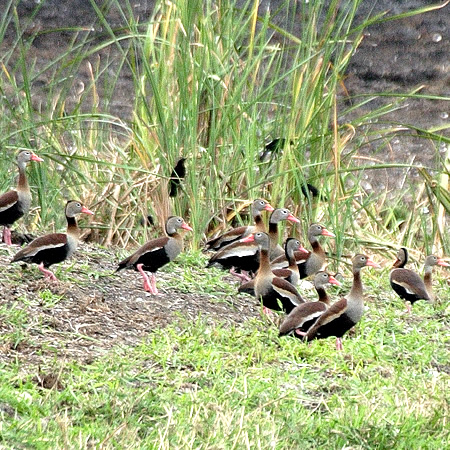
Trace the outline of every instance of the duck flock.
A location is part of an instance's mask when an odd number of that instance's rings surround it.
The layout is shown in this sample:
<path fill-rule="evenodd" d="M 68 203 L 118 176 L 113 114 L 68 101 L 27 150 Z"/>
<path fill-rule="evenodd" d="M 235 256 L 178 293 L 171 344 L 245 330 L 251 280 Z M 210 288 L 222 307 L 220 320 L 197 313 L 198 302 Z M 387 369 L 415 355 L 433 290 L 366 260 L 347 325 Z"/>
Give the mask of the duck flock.
<path fill-rule="evenodd" d="M 365 254 L 357 254 L 352 259 L 353 282 L 349 293 L 332 304 L 325 287 L 329 284 L 341 285 L 336 278 L 322 269 L 326 263 L 326 254 L 318 240 L 319 236 L 334 237 L 333 233 L 320 224 L 314 223 L 309 226 L 307 237 L 311 250 L 306 250 L 296 238 L 287 238 L 283 249 L 278 243 L 278 224 L 284 220 L 296 223 L 301 222 L 286 208 L 274 208 L 264 199 L 255 199 L 250 207 L 254 224 L 234 228 L 206 242 L 206 249 L 212 253 L 207 266 L 225 268 L 242 281 L 237 291 L 253 296 L 262 303 L 265 312 L 282 311 L 286 314 L 280 324 L 280 336 L 292 335 L 305 341 L 336 336 L 336 349 L 342 350 L 342 336 L 358 323 L 364 311 L 361 271 L 364 267 L 381 267 Z M 170 216 L 165 223 L 165 235 L 149 241 L 118 264 L 117 271 L 124 269 L 134 269 L 142 275 L 144 289 L 154 295 L 158 294 L 155 275 L 158 269 L 176 258 L 183 249 L 183 237 L 180 230 L 192 231 L 191 227 L 180 217 Z M 77 200 L 67 201 L 65 209 L 67 224 L 67 233 L 53 233 L 38 237 L 17 252 L 11 262 L 23 261 L 36 264 L 46 277 L 56 282 L 56 277 L 49 267 L 70 257 L 76 249 L 80 233 L 75 216 L 82 214 L 94 214 Z M 426 256 L 423 279 L 415 272 L 404 267 L 408 260 L 407 248 L 400 248 L 389 276 L 390 283 L 394 291 L 405 301 L 410 313 L 412 304 L 418 300 L 434 301 L 432 286 L 432 272 L 434 265 L 450 266 L 446 261 L 434 255 Z M 39 162 L 44 161 L 30 150 L 24 150 L 17 155 L 19 175 L 17 188 L 0 195 L 0 224 L 4 227 L 2 241 L 11 246 L 11 226 L 30 210 L 31 195 L 26 175 L 26 164 L 32 161 Z M 305 301 L 298 289 L 300 280 L 312 276 L 318 297 L 316 301 Z M 267 230 L 262 217 L 263 211 L 270 212 Z"/>

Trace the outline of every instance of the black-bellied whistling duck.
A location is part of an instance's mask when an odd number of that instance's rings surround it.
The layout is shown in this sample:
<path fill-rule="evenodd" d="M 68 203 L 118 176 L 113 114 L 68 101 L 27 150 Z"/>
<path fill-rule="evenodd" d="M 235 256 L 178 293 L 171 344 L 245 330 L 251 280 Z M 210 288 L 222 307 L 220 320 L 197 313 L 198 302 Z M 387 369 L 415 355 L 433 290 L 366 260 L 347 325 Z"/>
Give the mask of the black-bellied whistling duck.
<path fill-rule="evenodd" d="M 242 239 L 226 246 L 210 258 L 207 267 L 217 266 L 226 269 L 231 269 L 231 273 L 240 277 L 247 281 L 249 277 L 235 272 L 235 269 L 246 272 L 256 272 L 259 266 L 259 247 L 257 243 L 253 241 L 245 241 Z M 288 209 L 282 208 L 278 208 L 273 211 L 269 220 L 269 231 L 270 245 L 274 247 L 278 246 L 278 223 L 283 220 L 288 220 L 294 222 L 300 221 L 292 215 Z"/>
<path fill-rule="evenodd" d="M 281 208 L 273 211 L 270 217 L 269 222 L 269 228 L 268 233 L 270 241 L 269 257 L 271 261 L 281 255 L 285 256 L 285 251 L 278 243 L 278 223 L 282 220 L 287 220 L 294 223 L 298 223 L 301 221 L 294 216 L 285 208 Z"/>
<path fill-rule="evenodd" d="M 297 263 L 294 255 L 295 251 L 300 251 L 307 252 L 307 250 L 303 248 L 301 244 L 297 239 L 293 238 L 288 238 L 285 243 L 285 254 L 289 264 L 287 268 L 271 269 L 275 276 L 285 279 L 291 283 L 295 288 L 298 284 L 300 279 L 299 274 Z M 254 285 L 254 279 L 246 282 L 239 286 L 238 292 L 242 293 L 246 293 L 250 295 L 255 296 Z"/>
<path fill-rule="evenodd" d="M 324 236 L 335 237 L 335 235 L 319 224 L 315 223 L 310 225 L 308 232 L 308 240 L 312 247 L 312 252 L 303 252 L 299 251 L 295 252 L 295 256 L 299 269 L 300 279 L 303 279 L 318 272 L 325 263 L 326 255 L 318 240 L 318 236 Z M 287 265 L 287 261 L 285 257 L 280 257 L 272 261 L 272 266 L 275 268 L 283 267 Z"/>
<path fill-rule="evenodd" d="M 328 283 L 340 286 L 340 282 L 336 280 L 333 276 L 323 271 L 319 271 L 314 278 L 314 285 L 319 297 L 318 301 L 304 303 L 294 308 L 289 315 L 288 314 L 280 325 L 279 334 L 280 336 L 293 334 L 299 337 L 305 336 L 306 333 L 309 329 L 328 308 L 330 305 L 330 298 L 326 292 L 325 287 Z"/>
<path fill-rule="evenodd" d="M 361 279 L 361 269 L 366 266 L 379 267 L 379 265 L 372 261 L 368 256 L 362 254 L 358 254 L 352 258 L 353 284 L 351 289 L 348 295 L 342 298 L 332 305 L 320 316 L 312 327 L 307 332 L 304 338 L 307 342 L 316 339 L 321 339 L 333 336 L 337 337 L 336 344 L 336 350 L 342 350 L 342 336 L 355 325 L 359 322 L 364 312 L 363 285 Z"/>
<path fill-rule="evenodd" d="M 144 281 L 144 289 L 153 294 L 158 294 L 156 283 L 156 275 L 157 270 L 175 259 L 183 249 L 183 240 L 182 235 L 177 231 L 181 229 L 193 231 L 191 227 L 180 217 L 172 216 L 166 220 L 165 228 L 167 236 L 156 238 L 148 242 L 142 246 L 130 256 L 119 262 L 117 271 L 127 268 L 133 268 L 141 273 Z M 151 272 L 152 277 L 151 281 L 145 271 Z"/>
<path fill-rule="evenodd" d="M 16 190 L 9 191 L 0 196 L 0 225 L 4 226 L 2 241 L 8 245 L 12 245 L 11 240 L 11 233 L 10 229 L 11 225 L 29 211 L 31 203 L 31 195 L 29 186 L 26 175 L 26 164 L 31 161 L 41 162 L 44 160 L 29 150 L 24 150 L 19 153 L 17 157 L 17 163 L 19 171 L 19 177 Z"/>
<path fill-rule="evenodd" d="M 58 281 L 53 272 L 47 269 L 52 265 L 64 261 L 73 254 L 77 247 L 80 233 L 75 216 L 81 213 L 92 215 L 94 213 L 85 207 L 78 201 L 71 200 L 67 202 L 65 209 L 65 214 L 67 222 L 67 233 L 53 233 L 42 236 L 35 239 L 15 255 L 12 262 L 23 261 L 38 264 L 39 270 L 43 272 L 45 276 L 54 281 Z"/>
<path fill-rule="evenodd" d="M 275 276 L 271 269 L 269 255 L 270 239 L 267 233 L 259 232 L 251 235 L 243 239 L 244 242 L 256 242 L 260 249 L 259 268 L 254 280 L 255 296 L 257 299 L 262 301 L 264 307 L 273 310 L 283 310 L 288 313 L 296 306 L 304 302 L 304 300 L 293 285 L 284 279 Z"/>
<path fill-rule="evenodd" d="M 169 196 L 171 197 L 175 197 L 181 184 L 181 181 L 185 178 L 186 174 L 186 170 L 185 165 L 186 158 L 182 157 L 177 162 L 172 171 L 170 175 L 168 186 Z"/>
<path fill-rule="evenodd" d="M 288 238 L 285 243 L 285 256 L 288 262 L 288 266 L 286 268 L 272 269 L 272 272 L 278 277 L 283 278 L 290 282 L 292 285 L 297 286 L 300 280 L 300 276 L 297 263 L 295 257 L 295 252 L 300 252 L 307 253 L 307 250 L 303 247 L 298 239 L 294 238 Z"/>
<path fill-rule="evenodd" d="M 392 288 L 401 298 L 407 302 L 406 307 L 409 313 L 411 313 L 411 307 L 413 303 L 421 299 L 429 301 L 434 301 L 434 295 L 432 289 L 432 269 L 434 265 L 449 266 L 446 262 L 434 255 L 428 256 L 425 261 L 425 272 L 423 281 L 418 274 L 411 270 L 404 267 L 408 261 L 408 252 L 406 248 L 400 248 L 397 253 L 396 260 L 390 273 L 390 283 Z"/>
<path fill-rule="evenodd" d="M 207 241 L 205 245 L 206 249 L 217 251 L 229 244 L 237 241 L 255 232 L 261 231 L 265 231 L 265 227 L 261 213 L 264 211 L 272 212 L 274 209 L 268 202 L 262 199 L 257 199 L 252 202 L 251 209 L 251 213 L 254 221 L 254 225 L 236 227 L 216 237 Z"/>

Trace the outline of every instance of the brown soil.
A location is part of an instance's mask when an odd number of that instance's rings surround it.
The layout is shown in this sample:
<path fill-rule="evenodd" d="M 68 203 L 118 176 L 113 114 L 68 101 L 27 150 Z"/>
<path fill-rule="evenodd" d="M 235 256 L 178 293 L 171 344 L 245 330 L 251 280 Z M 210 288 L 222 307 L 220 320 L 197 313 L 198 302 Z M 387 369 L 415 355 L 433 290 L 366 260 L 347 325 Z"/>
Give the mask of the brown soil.
<path fill-rule="evenodd" d="M 55 267 L 58 274 L 58 268 L 71 268 L 59 278 L 66 276 L 70 280 L 53 282 L 43 278 L 36 265 L 8 264 L 12 257 L 19 250 L 17 246 L 8 247 L 2 243 L 0 247 L 0 266 L 2 270 L 0 278 L 0 334 L 13 336 L 0 347 L 0 360 L 11 362 L 17 359 L 24 366 L 44 366 L 54 358 L 79 361 L 87 364 L 116 345 L 136 345 L 153 329 L 164 327 L 182 317 L 194 320 L 200 317 L 211 322 L 238 324 L 253 317 L 260 317 L 260 307 L 252 297 L 243 295 L 230 296 L 225 294 L 201 295 L 194 292 L 184 292 L 168 286 L 174 284 L 174 279 L 182 278 L 177 273 L 177 262 L 157 273 L 157 283 L 160 295 L 151 295 L 143 290 L 140 274 L 131 270 L 114 273 L 118 259 L 112 252 L 83 244 L 73 259 Z M 25 330 L 18 329 L 17 324 L 21 320 L 8 323 L 1 311 L 7 309 L 26 312 Z M 62 297 L 55 305 L 45 305 L 45 291 Z M 224 272 L 224 277 L 237 286 L 237 281 Z M 24 340 L 14 341 L 14 336 L 20 336 L 23 330 Z"/>

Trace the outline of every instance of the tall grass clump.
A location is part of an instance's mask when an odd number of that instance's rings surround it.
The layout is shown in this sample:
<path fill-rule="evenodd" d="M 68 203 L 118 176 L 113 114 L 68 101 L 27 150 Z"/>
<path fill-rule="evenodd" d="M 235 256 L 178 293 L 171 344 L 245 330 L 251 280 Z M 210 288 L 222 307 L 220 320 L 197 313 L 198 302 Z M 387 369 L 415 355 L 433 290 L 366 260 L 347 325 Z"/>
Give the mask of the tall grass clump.
<path fill-rule="evenodd" d="M 302 218 L 302 230 L 314 219 L 331 225 L 339 236 L 334 249 L 338 255 L 363 243 L 376 248 L 392 240 L 411 244 L 431 231 L 430 249 L 437 243 L 446 250 L 450 244 L 442 229 L 448 209 L 448 161 L 436 161 L 434 178 L 427 167 L 423 169 L 423 193 L 406 217 L 398 218 L 381 193 L 370 197 L 359 183 L 366 169 L 383 171 L 390 166 L 374 160 L 367 166 L 355 157 L 363 145 L 380 142 L 380 148 L 401 129 L 413 130 L 409 124 L 385 124 L 374 129 L 369 126 L 400 106 L 405 96 L 392 96 L 389 102 L 364 114 L 358 112 L 376 97 L 368 95 L 350 99 L 345 87 L 345 71 L 369 24 L 433 10 L 433 6 L 393 17 L 376 16 L 355 20 L 361 0 L 300 2 L 288 1 L 278 10 L 263 9 L 257 1 L 157 1 L 150 17 L 136 17 L 129 2 L 112 1 L 100 7 L 92 0 L 93 18 L 91 26 L 34 32 L 29 23 L 20 22 L 13 0 L 9 1 L 0 20 L 0 41 L 2 52 L 0 90 L 5 101 L 1 104 L 2 148 L 9 162 L 19 148 L 37 147 L 47 163 L 31 170 L 35 207 L 29 220 L 37 226 L 62 225 L 62 200 L 75 195 L 97 210 L 90 235 L 101 243 L 126 245 L 130 239 L 142 241 L 148 235 L 139 227 L 140 217 L 151 214 L 160 225 L 168 214 L 181 214 L 194 226 L 193 246 L 220 227 L 226 227 L 228 214 L 260 195 L 266 197 L 275 205 L 285 205 Z M 66 48 L 44 65 L 32 58 L 33 42 L 45 32 L 70 34 Z M 178 197 L 169 198 L 167 186 L 172 169 L 180 157 L 186 158 L 187 174 Z M 431 223 L 412 213 L 425 203 L 439 213 Z M 440 145 L 449 143 L 440 130 L 422 130 L 421 136 Z M 264 160 L 260 157 L 266 143 L 275 138 L 284 138 L 279 149 Z M 123 98 L 123 77 L 129 78 L 128 108 L 118 112 L 116 97 Z M 320 186 L 322 198 L 312 198 L 306 183 Z M 11 164 L 5 164 L 0 171 L 8 174 L 2 188 L 12 183 Z M 34 96 L 45 79 L 45 94 L 38 103 Z M 112 9 L 121 21 L 113 27 L 109 19 Z M 6 34 L 14 34 L 14 45 L 6 47 Z M 406 93 L 408 98 L 420 96 L 420 92 Z M 411 170 L 411 166 L 396 166 L 402 170 Z M 384 220 L 377 219 L 384 209 Z M 35 9 L 36 16 L 44 2 Z M 401 220 L 402 226 L 391 226 Z"/>

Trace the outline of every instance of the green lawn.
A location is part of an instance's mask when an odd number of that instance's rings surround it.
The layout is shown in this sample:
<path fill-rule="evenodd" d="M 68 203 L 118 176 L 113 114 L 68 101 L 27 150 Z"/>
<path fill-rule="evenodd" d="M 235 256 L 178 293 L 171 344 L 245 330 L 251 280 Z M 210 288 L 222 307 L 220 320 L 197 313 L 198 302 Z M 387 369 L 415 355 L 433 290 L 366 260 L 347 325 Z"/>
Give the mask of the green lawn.
<path fill-rule="evenodd" d="M 34 374 L 17 359 L 2 363 L 0 371 L 0 444 L 6 448 L 309 448 L 401 448 L 444 449 L 448 439 L 449 363 L 448 312 L 447 301 L 450 290 L 438 276 L 434 283 L 442 302 L 435 305 L 418 302 L 409 317 L 403 304 L 387 286 L 387 271 L 364 273 L 368 309 L 360 324 L 344 340 L 344 352 L 336 353 L 334 339 L 315 341 L 308 346 L 294 338 L 279 338 L 275 324 L 265 317 L 250 319 L 242 325 L 229 326 L 219 321 L 213 325 L 204 318 L 193 321 L 180 317 L 167 328 L 151 330 L 137 346 L 119 346 L 88 364 L 67 360 L 59 353 L 48 364 L 61 383 L 48 390 L 39 387 Z M 27 321 L 26 317 L 2 310 L 2 319 Z M 22 327 L 31 339 L 38 339 L 33 328 Z"/>

